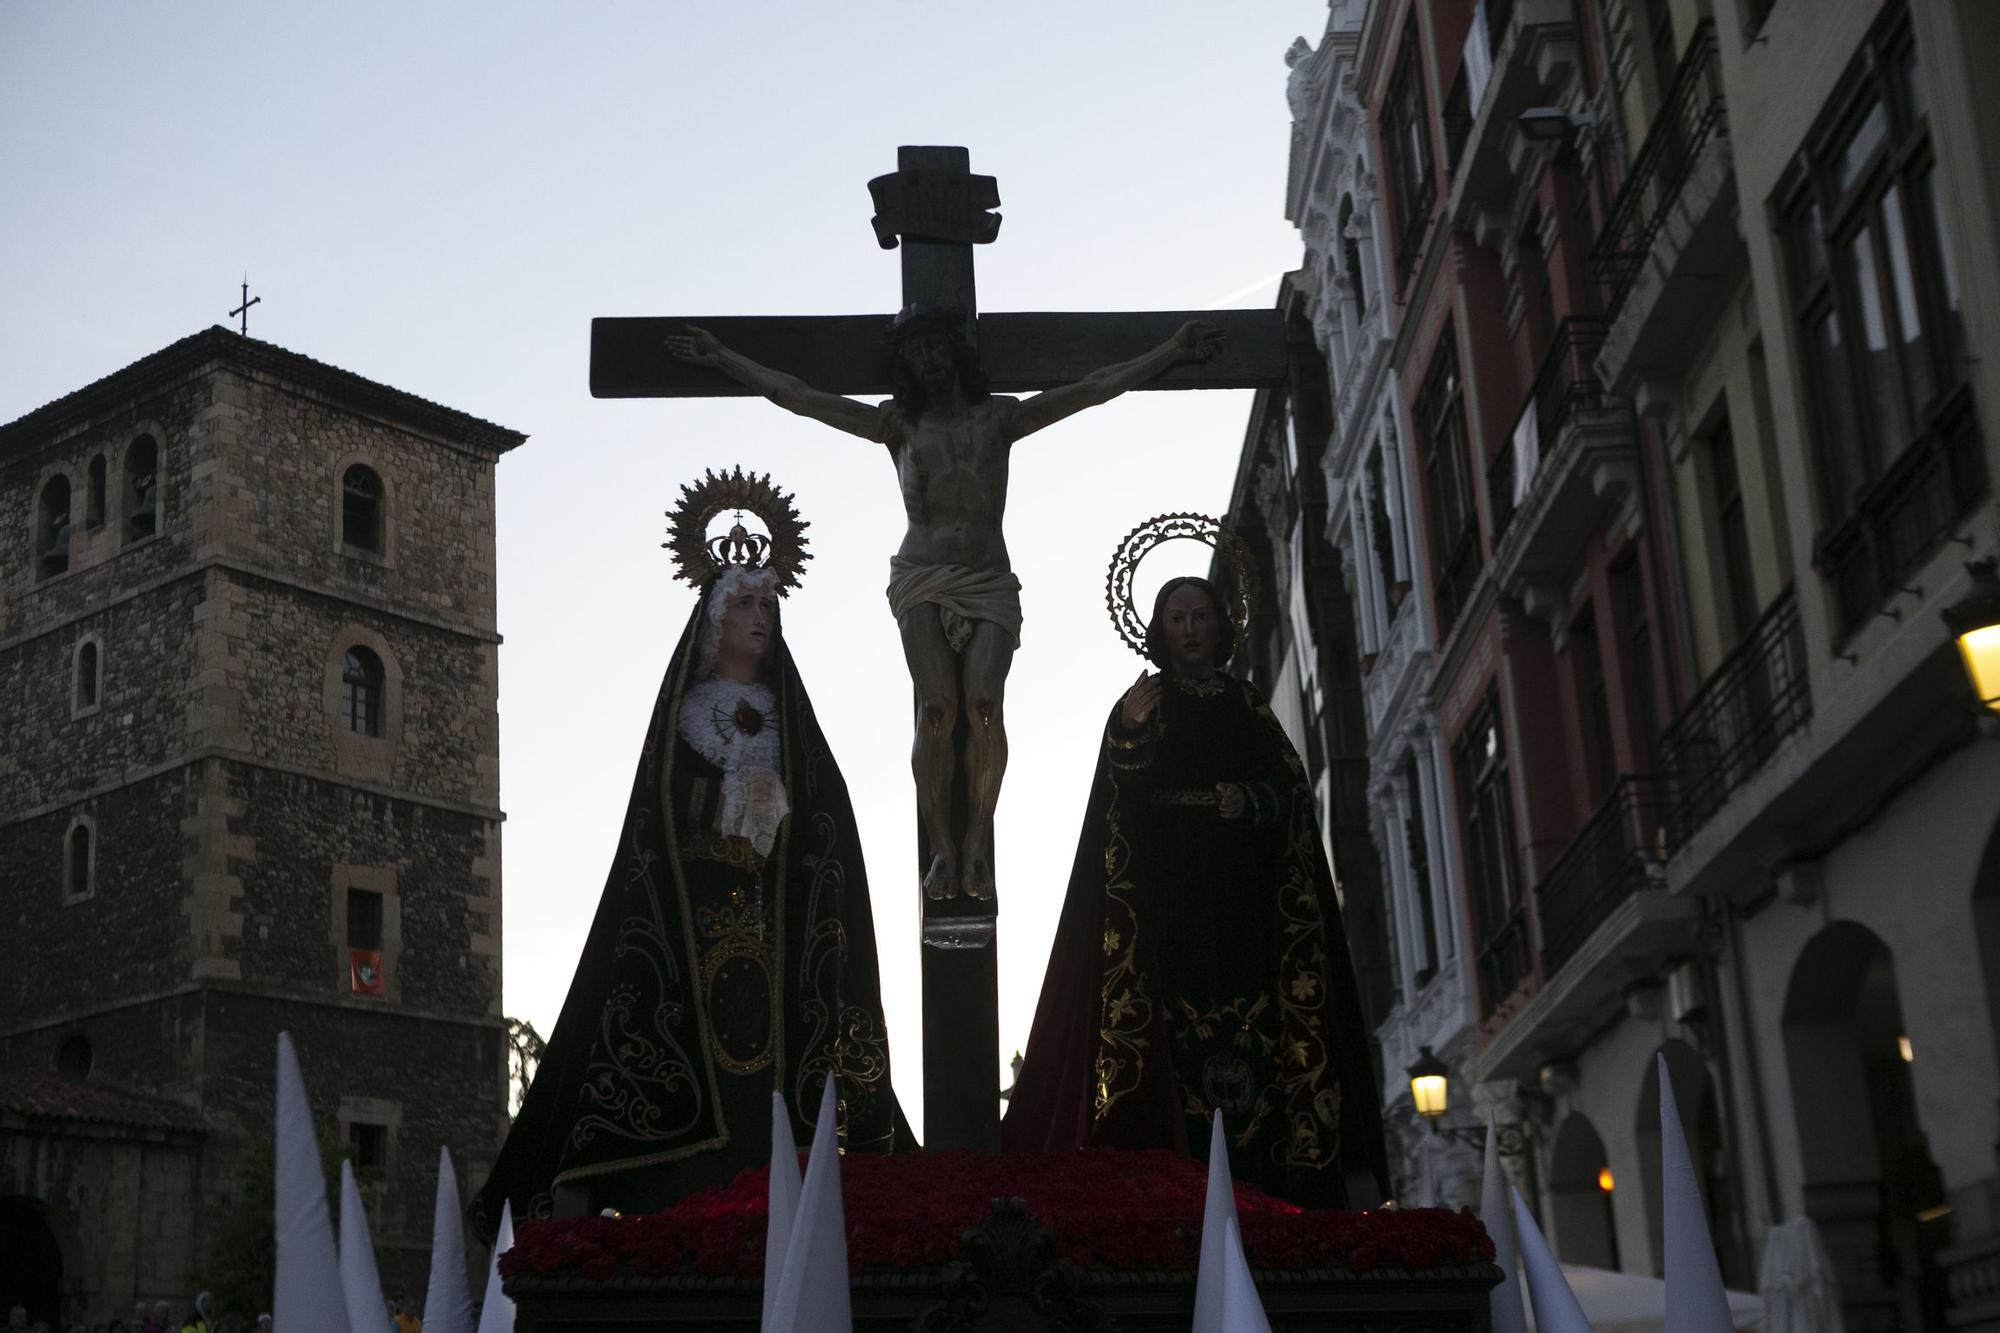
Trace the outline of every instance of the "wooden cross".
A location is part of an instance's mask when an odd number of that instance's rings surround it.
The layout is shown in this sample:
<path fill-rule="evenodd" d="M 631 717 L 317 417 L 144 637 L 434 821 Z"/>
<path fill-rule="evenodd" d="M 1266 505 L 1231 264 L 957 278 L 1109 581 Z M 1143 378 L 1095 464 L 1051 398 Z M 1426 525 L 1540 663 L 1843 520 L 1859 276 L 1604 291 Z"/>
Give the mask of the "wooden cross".
<path fill-rule="evenodd" d="M 898 149 L 898 171 L 869 182 L 877 240 L 886 250 L 901 247 L 902 303 L 960 311 L 994 393 L 1039 392 L 1158 346 L 1189 319 L 1198 319 L 1227 335 L 1218 353 L 1205 361 L 1182 363 L 1142 386 L 1146 390 L 1265 388 L 1285 384 L 1289 360 L 1285 322 L 1276 310 L 978 314 L 971 247 L 995 240 L 1000 223 L 996 180 L 971 174 L 965 147 L 905 147 Z M 664 340 L 694 324 L 715 334 L 728 348 L 827 392 L 863 396 L 891 394 L 891 350 L 881 338 L 891 314 L 825 316 L 595 318 L 592 323 L 590 389 L 596 397 L 742 396 L 753 392 L 717 371 L 677 361 L 666 353 Z M 925 1140 L 931 1150 L 998 1148 L 999 1068 L 994 904 L 965 896 L 939 901 L 918 894 L 924 908 L 922 962 Z M 919 877 L 929 857 L 920 847 Z"/>
<path fill-rule="evenodd" d="M 247 297 L 247 273 L 241 286 L 242 298 L 242 304 L 228 313 L 232 316 L 239 316 L 241 321 L 239 331 L 242 336 L 247 336 L 247 312 L 250 307 L 261 302 L 261 297 L 255 298 Z"/>

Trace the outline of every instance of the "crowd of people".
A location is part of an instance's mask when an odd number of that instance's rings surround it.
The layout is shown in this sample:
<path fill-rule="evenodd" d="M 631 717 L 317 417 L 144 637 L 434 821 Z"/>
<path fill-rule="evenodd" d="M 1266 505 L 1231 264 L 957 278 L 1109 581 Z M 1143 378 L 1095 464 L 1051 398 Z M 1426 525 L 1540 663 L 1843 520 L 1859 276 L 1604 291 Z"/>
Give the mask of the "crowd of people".
<path fill-rule="evenodd" d="M 210 1292 L 198 1293 L 185 1315 L 178 1315 L 169 1301 L 135 1301 L 130 1321 L 118 1319 L 90 1324 L 79 1322 L 69 1325 L 66 1333 L 274 1333 L 272 1314 L 258 1313 L 253 1318 L 218 1316 L 216 1302 Z M 53 1333 L 49 1322 L 41 1320 L 30 1322 L 26 1307 L 16 1304 L 9 1311 L 4 1333 Z M 422 1321 L 399 1299 L 390 1299 L 387 1308 L 397 1333 L 421 1333 Z"/>

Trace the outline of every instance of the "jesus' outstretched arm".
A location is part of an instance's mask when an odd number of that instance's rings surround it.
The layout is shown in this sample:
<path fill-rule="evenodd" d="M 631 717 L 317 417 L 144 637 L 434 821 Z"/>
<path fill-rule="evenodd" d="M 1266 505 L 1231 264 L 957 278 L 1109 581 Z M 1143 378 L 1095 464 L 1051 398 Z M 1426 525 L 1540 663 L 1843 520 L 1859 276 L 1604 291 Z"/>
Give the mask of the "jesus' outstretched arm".
<path fill-rule="evenodd" d="M 1052 388 L 1023 401 L 1013 414 L 1012 435 L 1017 439 L 1033 433 L 1085 409 L 1097 406 L 1141 385 L 1181 362 L 1207 360 L 1220 347 L 1224 333 L 1197 321 L 1189 321 L 1164 342 L 1138 357 L 1100 368 L 1074 383 Z"/>
<path fill-rule="evenodd" d="M 714 334 L 690 324 L 683 333 L 664 339 L 669 352 L 683 362 L 718 370 L 779 406 L 842 431 L 876 442 L 885 442 L 892 418 L 881 408 L 813 388 L 794 375 L 768 368 L 726 347 Z"/>

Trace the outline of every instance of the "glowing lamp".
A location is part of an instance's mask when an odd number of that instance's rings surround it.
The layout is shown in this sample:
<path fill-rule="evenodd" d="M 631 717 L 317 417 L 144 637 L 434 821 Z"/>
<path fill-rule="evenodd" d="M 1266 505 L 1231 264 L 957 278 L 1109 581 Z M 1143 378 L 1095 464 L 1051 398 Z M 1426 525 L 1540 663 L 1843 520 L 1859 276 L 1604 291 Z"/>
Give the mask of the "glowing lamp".
<path fill-rule="evenodd" d="M 1606 1167 L 1601 1168 L 1597 1176 L 1597 1183 L 1599 1190 L 1609 1195 L 1614 1189 L 1614 1179 L 1611 1171 L 1607 1165 Z"/>
<path fill-rule="evenodd" d="M 1973 584 L 1965 598 L 1944 610 L 1943 617 L 1958 646 L 1964 669 L 1981 706 L 2000 714 L 2000 575 L 1996 575 L 1996 561 L 1990 558 L 1966 565 Z"/>
<path fill-rule="evenodd" d="M 1447 1110 L 1449 1067 L 1433 1053 L 1429 1046 L 1420 1046 L 1420 1058 L 1407 1068 L 1413 1102 L 1418 1114 L 1435 1126 Z"/>

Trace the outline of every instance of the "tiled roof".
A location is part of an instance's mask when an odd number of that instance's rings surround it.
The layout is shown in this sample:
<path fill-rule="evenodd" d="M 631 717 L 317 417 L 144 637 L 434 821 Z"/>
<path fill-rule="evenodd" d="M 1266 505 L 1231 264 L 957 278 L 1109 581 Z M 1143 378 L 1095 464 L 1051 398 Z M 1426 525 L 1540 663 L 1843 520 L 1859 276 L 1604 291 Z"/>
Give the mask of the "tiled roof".
<path fill-rule="evenodd" d="M 0 1114 L 9 1111 L 33 1117 L 168 1130 L 201 1131 L 206 1127 L 200 1113 L 184 1105 L 86 1080 L 76 1080 L 50 1072 L 19 1069 L 0 1069 Z"/>
<path fill-rule="evenodd" d="M 66 426 L 126 401 L 147 382 L 185 373 L 213 360 L 265 371 L 287 381 L 320 390 L 337 401 L 366 409 L 455 440 L 503 453 L 526 441 L 526 435 L 263 341 L 251 339 L 218 325 L 161 349 L 101 379 L 0 426 L 0 455 L 45 438 Z"/>

